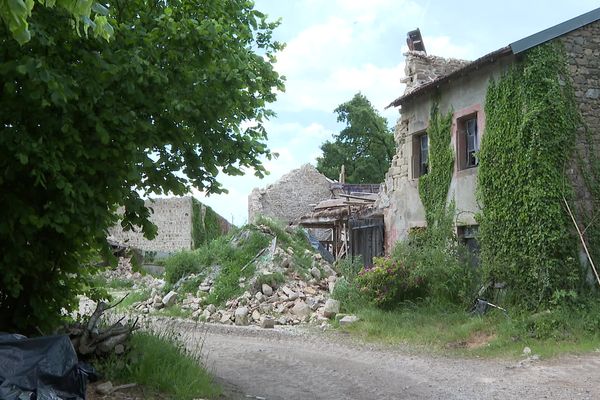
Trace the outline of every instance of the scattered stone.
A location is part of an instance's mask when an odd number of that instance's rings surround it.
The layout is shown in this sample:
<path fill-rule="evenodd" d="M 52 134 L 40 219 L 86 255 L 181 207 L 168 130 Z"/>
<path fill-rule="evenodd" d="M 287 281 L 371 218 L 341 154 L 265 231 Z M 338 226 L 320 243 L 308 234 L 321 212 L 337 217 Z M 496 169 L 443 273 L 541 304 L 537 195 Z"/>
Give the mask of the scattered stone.
<path fill-rule="evenodd" d="M 210 312 L 212 314 L 216 312 L 216 306 L 212 304 L 209 304 L 206 308 L 206 310 Z"/>
<path fill-rule="evenodd" d="M 165 307 L 169 307 L 175 304 L 175 303 L 177 299 L 177 293 L 173 291 L 170 291 L 169 293 L 162 298 L 162 303 L 163 303 Z"/>
<path fill-rule="evenodd" d="M 310 270 L 311 275 L 316 279 L 319 280 L 321 279 L 321 273 L 319 269 L 315 266 L 313 266 Z"/>
<path fill-rule="evenodd" d="M 266 329 L 270 329 L 274 328 L 275 322 L 275 321 L 273 318 L 269 317 L 265 317 L 261 322 L 261 327 Z"/>
<path fill-rule="evenodd" d="M 302 318 L 307 317 L 309 317 L 311 313 L 311 309 L 310 308 L 305 302 L 301 301 L 299 301 L 299 302 L 295 304 L 291 311 L 292 313 L 293 314 Z"/>
<path fill-rule="evenodd" d="M 204 292 L 209 292 L 211 290 L 211 286 L 209 285 L 200 285 L 199 287 L 199 291 Z"/>
<path fill-rule="evenodd" d="M 327 318 L 333 318 L 340 310 L 340 302 L 336 300 L 332 299 L 328 299 L 325 304 L 323 311 L 323 315 Z"/>
<path fill-rule="evenodd" d="M 262 284 L 261 290 L 262 288 L 262 293 L 266 296 L 270 296 L 273 294 L 273 290 L 272 287 L 267 284 Z"/>
<path fill-rule="evenodd" d="M 288 323 L 288 319 L 284 316 L 282 316 L 277 319 L 277 323 L 280 325 L 286 325 Z"/>
<path fill-rule="evenodd" d="M 254 297 L 255 297 L 256 301 L 261 302 L 264 300 L 264 294 L 261 292 L 257 292 Z"/>
<path fill-rule="evenodd" d="M 104 396 L 109 394 L 113 392 L 114 387 L 111 381 L 107 381 L 96 386 L 96 392 L 99 394 Z"/>
<path fill-rule="evenodd" d="M 350 325 L 359 321 L 359 319 L 357 316 L 353 315 L 347 315 L 339 320 L 340 327 L 341 326 L 345 326 Z"/>
<path fill-rule="evenodd" d="M 309 297 L 306 299 L 306 303 L 308 306 L 312 311 L 316 311 L 319 308 L 320 304 L 319 300 L 313 297 Z"/>
<path fill-rule="evenodd" d="M 235 324 L 240 326 L 244 325 L 248 325 L 248 315 L 249 311 L 247 307 L 243 306 L 236 309 L 235 314 Z"/>
<path fill-rule="evenodd" d="M 230 313 L 223 313 L 221 318 L 220 321 L 222 323 L 226 324 L 230 324 L 231 322 L 232 314 Z"/>
<path fill-rule="evenodd" d="M 526 355 L 528 355 L 532 352 L 530 348 L 529 347 L 525 347 L 523 350 L 523 354 Z"/>
<path fill-rule="evenodd" d="M 259 311 L 258 310 L 254 310 L 251 315 L 252 319 L 255 321 L 259 321 L 261 317 L 261 315 Z"/>
<path fill-rule="evenodd" d="M 324 275 L 328 277 L 335 276 L 337 275 L 335 271 L 329 264 L 324 264 L 322 267 L 324 274 Z"/>
<path fill-rule="evenodd" d="M 268 313 L 272 311 L 273 307 L 271 303 L 261 303 L 259 306 L 259 310 L 263 313 Z"/>

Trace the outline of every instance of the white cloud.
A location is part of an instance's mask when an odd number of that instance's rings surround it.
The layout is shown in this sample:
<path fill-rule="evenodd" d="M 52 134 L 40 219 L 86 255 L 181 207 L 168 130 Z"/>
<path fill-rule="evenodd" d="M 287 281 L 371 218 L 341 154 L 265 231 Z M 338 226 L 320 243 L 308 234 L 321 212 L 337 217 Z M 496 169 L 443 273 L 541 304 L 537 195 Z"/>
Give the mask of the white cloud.
<path fill-rule="evenodd" d="M 473 48 L 471 45 L 457 45 L 451 42 L 451 38 L 448 36 L 424 36 L 423 38 L 428 54 L 449 58 L 453 58 L 471 60 L 477 57 Z"/>

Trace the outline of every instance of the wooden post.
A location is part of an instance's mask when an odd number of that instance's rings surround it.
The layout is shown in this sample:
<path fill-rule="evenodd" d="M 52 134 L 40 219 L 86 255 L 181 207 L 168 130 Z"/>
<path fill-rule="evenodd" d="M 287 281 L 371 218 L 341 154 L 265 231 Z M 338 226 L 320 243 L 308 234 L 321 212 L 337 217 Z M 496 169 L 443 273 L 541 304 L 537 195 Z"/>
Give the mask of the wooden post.
<path fill-rule="evenodd" d="M 579 236 L 581 242 L 583 246 L 598 283 L 600 286 L 600 278 L 597 271 L 588 249 L 583 236 L 571 210 L 567 201 L 565 197 L 563 195 L 563 200 L 567 208 L 567 210 L 574 224 Z"/>

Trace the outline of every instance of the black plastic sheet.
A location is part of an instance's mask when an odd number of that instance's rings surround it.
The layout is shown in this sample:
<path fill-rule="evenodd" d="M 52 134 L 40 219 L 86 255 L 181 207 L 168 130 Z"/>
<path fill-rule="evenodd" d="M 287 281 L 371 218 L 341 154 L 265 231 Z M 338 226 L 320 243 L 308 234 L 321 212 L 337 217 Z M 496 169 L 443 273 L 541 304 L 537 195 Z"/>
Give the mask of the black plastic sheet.
<path fill-rule="evenodd" d="M 85 399 L 86 388 L 88 377 L 92 378 L 95 374 L 91 367 L 78 361 L 77 355 L 68 336 L 63 335 L 29 338 L 20 335 L 0 333 L 0 400 L 74 400 Z"/>

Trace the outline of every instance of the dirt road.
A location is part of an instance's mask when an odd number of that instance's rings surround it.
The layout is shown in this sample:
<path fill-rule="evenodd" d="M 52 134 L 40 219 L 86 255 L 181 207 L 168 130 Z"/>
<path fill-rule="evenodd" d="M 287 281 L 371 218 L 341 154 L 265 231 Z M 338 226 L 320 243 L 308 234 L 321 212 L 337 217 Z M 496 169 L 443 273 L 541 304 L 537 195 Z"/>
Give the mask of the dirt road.
<path fill-rule="evenodd" d="M 181 322 L 178 329 L 191 341 L 197 343 L 204 339 L 204 352 L 207 356 L 207 365 L 225 386 L 231 398 L 240 399 L 389 399 L 600 399 L 600 352 L 579 357 L 570 356 L 548 361 L 539 361 L 461 359 L 419 354 L 404 348 L 359 344 L 339 333 L 325 333 L 296 329 L 263 330 L 259 328 L 212 325 L 202 326 Z"/>

